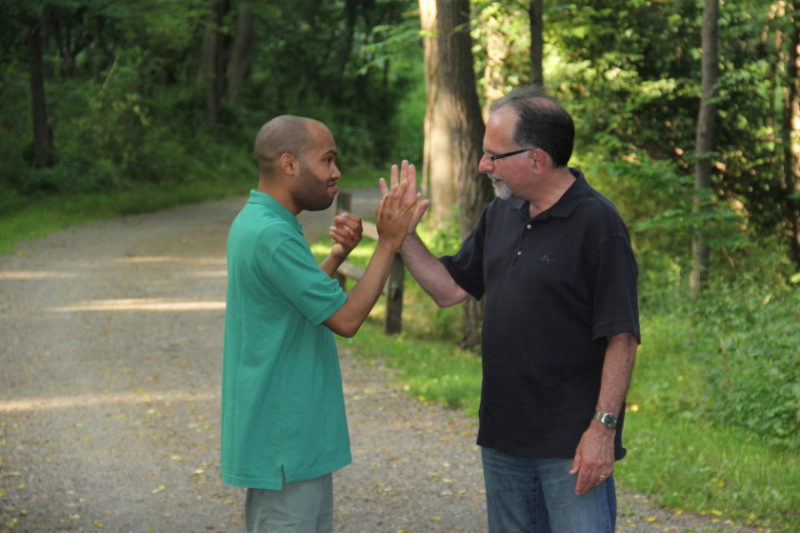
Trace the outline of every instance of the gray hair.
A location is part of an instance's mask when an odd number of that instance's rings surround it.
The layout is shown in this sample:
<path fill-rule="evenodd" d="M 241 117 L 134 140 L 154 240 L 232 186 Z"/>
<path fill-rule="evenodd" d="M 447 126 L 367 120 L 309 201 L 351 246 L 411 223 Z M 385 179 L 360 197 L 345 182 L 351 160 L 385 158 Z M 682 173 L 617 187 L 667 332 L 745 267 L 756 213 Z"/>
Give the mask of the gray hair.
<path fill-rule="evenodd" d="M 510 107 L 517 112 L 517 121 L 514 128 L 513 139 L 521 147 L 538 147 L 549 154 L 555 167 L 566 167 L 573 151 L 575 131 L 574 124 L 568 112 L 555 100 L 547 95 L 544 89 L 538 86 L 531 85 L 518 88 L 493 103 L 490 109 L 492 113 L 504 107 Z"/>

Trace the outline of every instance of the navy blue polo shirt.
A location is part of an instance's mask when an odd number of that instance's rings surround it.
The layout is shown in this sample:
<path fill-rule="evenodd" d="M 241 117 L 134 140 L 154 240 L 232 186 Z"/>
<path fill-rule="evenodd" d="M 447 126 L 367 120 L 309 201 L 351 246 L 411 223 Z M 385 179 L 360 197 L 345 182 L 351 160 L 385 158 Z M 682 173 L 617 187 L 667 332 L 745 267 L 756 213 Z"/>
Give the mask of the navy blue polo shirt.
<path fill-rule="evenodd" d="M 572 458 L 581 436 L 590 423 L 598 397 L 607 338 L 620 333 L 631 333 L 640 339 L 637 297 L 637 269 L 627 228 L 612 203 L 588 184 L 579 170 L 570 169 L 577 179 L 554 206 L 531 219 L 528 201 L 495 199 L 483 212 L 479 222 L 456 255 L 439 258 L 457 283 L 476 299 L 486 296 L 482 334 L 483 377 L 478 444 L 506 453 L 533 458 Z M 617 460 L 623 457 L 621 416 L 616 436 L 615 453 Z"/>

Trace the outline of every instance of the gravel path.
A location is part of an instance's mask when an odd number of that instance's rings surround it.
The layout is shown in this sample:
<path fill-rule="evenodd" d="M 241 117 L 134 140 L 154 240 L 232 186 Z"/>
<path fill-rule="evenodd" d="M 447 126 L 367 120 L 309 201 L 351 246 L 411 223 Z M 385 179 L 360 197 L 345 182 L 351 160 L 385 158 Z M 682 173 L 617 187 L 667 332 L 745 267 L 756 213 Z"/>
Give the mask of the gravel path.
<path fill-rule="evenodd" d="M 14 253 L 0 256 L 0 532 L 81 531 L 146 532 L 241 532 L 243 491 L 223 484 L 218 473 L 219 389 L 226 272 L 224 251 L 227 228 L 244 201 L 240 198 L 83 225 L 19 247 Z M 485 511 L 478 451 L 474 444 L 476 422 L 459 414 L 406 398 L 379 361 L 354 360 L 344 349 L 341 355 L 354 462 L 335 475 L 337 532 L 485 532 Z M 706 516 L 680 515 L 651 506 L 644 498 L 621 492 L 619 532 L 688 531 L 745 531 Z M 328 225 L 329 213 L 304 218 L 307 236 L 313 238 Z"/>

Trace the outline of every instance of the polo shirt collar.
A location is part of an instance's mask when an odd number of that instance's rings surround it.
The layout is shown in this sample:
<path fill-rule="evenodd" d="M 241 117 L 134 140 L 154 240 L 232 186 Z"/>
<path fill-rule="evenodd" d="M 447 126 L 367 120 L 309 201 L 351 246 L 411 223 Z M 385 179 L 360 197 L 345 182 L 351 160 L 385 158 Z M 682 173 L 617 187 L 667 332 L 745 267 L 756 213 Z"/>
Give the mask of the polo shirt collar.
<path fill-rule="evenodd" d="M 590 190 L 590 187 L 583 174 L 579 169 L 570 167 L 569 170 L 575 178 L 575 182 L 570 186 L 554 205 L 534 218 L 546 218 L 551 217 L 564 218 L 568 218 L 577 206 Z M 522 200 L 515 200 L 514 208 L 521 211 L 521 214 L 524 218 L 529 219 L 529 202 Z"/>
<path fill-rule="evenodd" d="M 260 205 L 266 208 L 271 212 L 294 227 L 298 232 L 302 234 L 302 227 L 297 218 L 285 207 L 271 196 L 252 188 L 248 202 Z"/>

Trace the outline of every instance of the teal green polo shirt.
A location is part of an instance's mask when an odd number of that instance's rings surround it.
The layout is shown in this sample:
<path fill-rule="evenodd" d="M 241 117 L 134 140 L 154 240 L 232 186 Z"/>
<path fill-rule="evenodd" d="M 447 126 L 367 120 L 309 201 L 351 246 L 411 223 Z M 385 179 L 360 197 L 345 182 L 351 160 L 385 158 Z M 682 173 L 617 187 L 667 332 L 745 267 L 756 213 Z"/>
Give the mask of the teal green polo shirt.
<path fill-rule="evenodd" d="M 322 323 L 344 304 L 346 297 L 339 284 L 320 269 L 303 237 L 302 229 L 295 216 L 268 195 L 253 190 L 247 203 L 232 223 L 227 242 L 228 283 L 224 341 L 221 426 L 221 469 L 224 483 L 242 487 L 277 490 L 282 489 L 282 469 L 288 482 L 312 479 L 335 471 L 351 462 L 350 448 L 338 356 L 333 333 Z"/>

